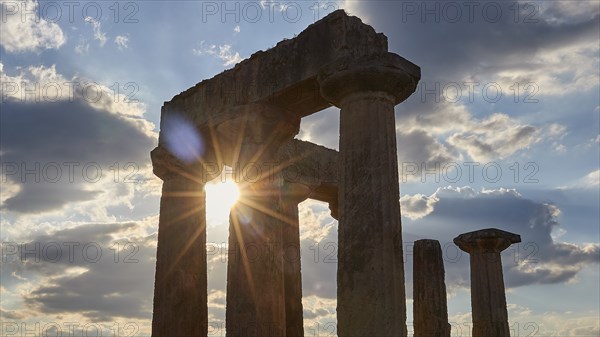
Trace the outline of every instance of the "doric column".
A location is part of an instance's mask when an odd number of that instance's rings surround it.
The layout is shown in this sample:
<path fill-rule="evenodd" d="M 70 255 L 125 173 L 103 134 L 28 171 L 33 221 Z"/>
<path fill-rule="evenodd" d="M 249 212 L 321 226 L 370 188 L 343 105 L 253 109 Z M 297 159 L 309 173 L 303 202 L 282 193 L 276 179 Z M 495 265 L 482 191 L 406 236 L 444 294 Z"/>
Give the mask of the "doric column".
<path fill-rule="evenodd" d="M 471 298 L 473 329 L 472 337 L 510 337 L 505 291 L 500 253 L 514 243 L 522 242 L 519 235 L 493 228 L 461 234 L 453 240 L 460 249 L 470 254 Z"/>
<path fill-rule="evenodd" d="M 159 145 L 151 154 L 155 174 L 163 180 L 163 185 L 160 206 L 156 269 L 154 291 L 152 330 L 152 337 L 185 336 L 206 336 L 208 320 L 207 311 L 207 279 L 205 202 L 204 183 L 214 177 L 207 177 L 201 163 L 185 165 Z"/>
<path fill-rule="evenodd" d="M 414 337 L 450 337 L 451 328 L 448 322 L 447 301 L 447 296 L 445 283 L 444 279 L 445 273 L 440 243 L 436 240 L 423 239 L 414 242 L 413 275 L 413 295 Z"/>
<path fill-rule="evenodd" d="M 283 232 L 287 218 L 281 202 L 281 188 L 283 183 L 281 171 L 277 169 L 279 147 L 294 136 L 298 125 L 288 125 L 271 107 L 260 105 L 251 105 L 241 120 L 236 120 L 227 125 L 220 127 L 220 132 L 227 134 L 234 140 L 236 152 L 233 156 L 233 166 L 241 193 L 239 201 L 231 210 L 229 236 L 229 256 L 227 272 L 227 291 L 226 324 L 227 336 L 255 336 L 276 337 L 285 336 L 286 326 L 286 307 L 285 302 Z"/>
<path fill-rule="evenodd" d="M 415 65 L 394 54 L 387 53 L 357 62 L 342 60 L 325 68 L 318 76 L 322 96 L 341 109 L 340 116 L 340 146 L 339 227 L 337 310 L 339 336 L 406 336 L 406 312 L 401 224 L 400 220 L 399 189 L 394 106 L 408 97 L 415 89 L 420 76 L 420 69 Z"/>
<path fill-rule="evenodd" d="M 308 197 L 310 190 L 304 185 L 285 182 L 283 186 L 282 191 L 281 208 L 285 223 L 283 230 L 284 266 L 285 313 L 286 317 L 286 337 L 304 337 L 303 322 L 302 287 L 300 237 L 299 226 L 298 205 Z"/>

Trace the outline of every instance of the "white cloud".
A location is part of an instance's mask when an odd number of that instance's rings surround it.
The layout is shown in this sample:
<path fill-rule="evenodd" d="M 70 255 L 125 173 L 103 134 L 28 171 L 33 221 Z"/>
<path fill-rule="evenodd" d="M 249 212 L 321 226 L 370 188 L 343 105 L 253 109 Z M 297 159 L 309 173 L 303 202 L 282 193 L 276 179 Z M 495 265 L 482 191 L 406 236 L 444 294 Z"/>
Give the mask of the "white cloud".
<path fill-rule="evenodd" d="M 241 29 L 239 25 L 236 25 L 234 28 L 234 33 L 240 33 Z"/>
<path fill-rule="evenodd" d="M 3 68 L 0 68 L 0 79 L 4 84 L 0 89 L 0 95 L 5 99 L 9 98 L 22 102 L 29 102 L 35 99 L 41 102 L 55 103 L 61 101 L 71 102 L 78 99 L 82 99 L 91 106 L 98 109 L 105 109 L 110 112 L 130 118 L 148 131 L 154 128 L 145 120 L 138 119 L 144 115 L 146 108 L 144 104 L 127 98 L 125 94 L 117 93 L 106 85 L 78 77 L 67 78 L 56 71 L 56 64 L 49 67 L 41 66 L 29 66 L 25 68 L 19 68 L 19 73 L 13 76 L 6 73 Z"/>
<path fill-rule="evenodd" d="M 467 152 L 471 158 L 477 161 L 485 161 L 497 158 L 503 159 L 511 155 L 520 150 L 526 149 L 535 143 L 539 141 L 539 130 L 533 126 L 520 124 L 518 121 L 505 114 L 500 113 L 496 113 L 483 120 L 473 122 L 470 129 L 454 134 L 448 138 L 448 142 L 454 146 Z"/>
<path fill-rule="evenodd" d="M 428 197 L 422 194 L 417 194 L 413 195 L 405 195 L 400 198 L 401 210 L 402 215 L 414 220 L 422 218 L 429 214 L 433 211 L 435 203 L 439 200 L 433 195 Z"/>
<path fill-rule="evenodd" d="M 227 67 L 238 63 L 243 59 L 238 52 L 234 52 L 231 45 L 227 44 L 219 45 L 209 45 L 205 44 L 205 41 L 201 41 L 199 49 L 192 49 L 193 54 L 198 56 L 207 55 L 216 57 L 223 61 L 223 66 Z"/>
<path fill-rule="evenodd" d="M 558 48 L 552 47 L 540 49 L 538 52 L 526 59 L 508 58 L 512 60 L 503 66 L 495 73 L 486 74 L 482 76 L 499 83 L 502 88 L 514 88 L 515 83 L 520 83 L 520 91 L 518 98 L 522 101 L 530 94 L 529 99 L 536 99 L 541 96 L 561 96 L 577 92 L 584 92 L 600 86 L 600 80 L 598 70 L 600 57 L 598 56 L 600 49 L 596 40 L 583 40 Z M 525 91 L 530 83 L 534 86 L 529 88 L 529 94 Z M 506 94 L 514 94 L 514 91 Z"/>
<path fill-rule="evenodd" d="M 119 35 L 117 36 L 116 36 L 114 41 L 117 45 L 120 50 L 128 48 L 129 37 L 123 35 Z"/>
<path fill-rule="evenodd" d="M 408 106 L 396 108 L 402 111 L 398 116 L 396 123 L 399 144 L 405 144 L 398 147 L 400 160 L 405 161 L 413 161 L 419 157 L 439 157 L 438 163 L 442 165 L 449 160 L 462 160 L 465 153 L 475 161 L 486 161 L 506 158 L 537 143 L 542 139 L 560 139 L 559 133 L 564 131 L 563 127 L 558 124 L 553 124 L 548 127 L 525 124 L 517 119 L 505 113 L 497 112 L 482 118 L 475 118 L 467 106 L 461 103 L 453 103 L 441 101 L 437 104 L 434 99 L 417 98 L 412 101 L 408 102 Z M 427 137 L 427 147 L 422 146 Z M 415 146 L 417 140 L 420 144 Z"/>
<path fill-rule="evenodd" d="M 88 41 L 82 40 L 76 45 L 74 49 L 76 53 L 81 54 L 87 54 L 89 51 L 89 47 L 90 47 L 89 43 L 86 42 Z"/>
<path fill-rule="evenodd" d="M 59 163 L 61 173 L 55 182 L 45 179 L 24 179 L 18 172 L 7 178 L 17 186 L 2 184 L 9 196 L 1 201 L 3 210 L 12 211 L 22 214 L 51 214 L 57 216 L 68 207 L 68 214 L 96 220 L 115 220 L 107 209 L 109 205 L 130 209 L 134 209 L 133 197 L 145 194 L 144 190 L 154 188 L 149 161 L 148 151 L 154 146 L 156 137 L 153 124 L 144 119 L 145 107 L 142 103 L 126 101 L 124 95 L 116 95 L 106 86 L 75 77 L 68 80 L 56 71 L 56 67 L 30 66 L 11 76 L 2 71 L 0 77 L 3 84 L 0 93 L 4 100 L 2 112 L 2 143 L 0 149 L 2 162 L 26 164 L 28 168 L 42 167 L 51 162 Z M 92 162 L 96 168 L 100 167 L 103 173 L 98 179 L 86 180 L 81 167 Z M 133 177 L 147 179 L 145 184 L 124 183 L 124 174 Z M 37 221 L 19 216 L 20 221 L 25 221 L 27 227 L 39 225 Z M 63 165 L 67 162 L 76 162 L 78 166 L 72 173 Z M 120 161 L 119 176 L 109 167 Z M 133 166 L 125 167 L 128 162 L 132 162 Z M 24 96 L 24 88 L 30 91 Z"/>
<path fill-rule="evenodd" d="M 93 18 L 91 17 L 86 17 L 84 21 L 92 25 L 94 33 L 94 39 L 99 40 L 99 44 L 102 48 L 104 46 L 108 39 L 107 38 L 106 33 L 102 32 L 101 27 L 101 23 Z"/>
<path fill-rule="evenodd" d="M 581 185 L 587 188 L 598 188 L 600 184 L 600 170 L 596 170 L 591 172 L 585 176 L 581 179 Z"/>
<path fill-rule="evenodd" d="M 39 51 L 45 49 L 59 49 L 66 41 L 66 37 L 59 25 L 48 21 L 36 15 L 26 15 L 21 11 L 25 8 L 29 11 L 36 13 L 39 5 L 37 1 L 33 0 L 27 0 L 23 1 L 0 1 L 0 10 L 2 17 L 2 32 L 0 35 L 0 44 L 8 52 Z"/>

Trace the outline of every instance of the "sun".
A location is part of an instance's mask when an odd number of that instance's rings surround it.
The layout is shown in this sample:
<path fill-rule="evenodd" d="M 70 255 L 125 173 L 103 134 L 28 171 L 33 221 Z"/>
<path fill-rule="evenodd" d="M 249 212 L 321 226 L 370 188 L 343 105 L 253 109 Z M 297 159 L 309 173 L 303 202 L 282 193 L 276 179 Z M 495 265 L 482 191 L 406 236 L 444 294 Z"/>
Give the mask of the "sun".
<path fill-rule="evenodd" d="M 238 201 L 240 194 L 239 187 L 232 181 L 226 180 L 224 181 L 218 181 L 209 183 L 205 185 L 206 199 L 206 212 L 207 222 L 214 224 L 216 222 L 219 224 L 229 222 L 229 213 L 232 206 Z"/>

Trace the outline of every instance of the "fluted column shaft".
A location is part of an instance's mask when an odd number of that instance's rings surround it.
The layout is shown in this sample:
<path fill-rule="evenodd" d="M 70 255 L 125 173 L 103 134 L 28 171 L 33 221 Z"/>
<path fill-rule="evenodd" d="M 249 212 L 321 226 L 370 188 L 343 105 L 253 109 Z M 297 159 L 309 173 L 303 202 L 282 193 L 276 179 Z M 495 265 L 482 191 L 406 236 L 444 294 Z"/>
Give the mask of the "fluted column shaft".
<path fill-rule="evenodd" d="M 155 171 L 163 180 L 159 220 L 157 254 L 154 294 L 152 329 L 152 337 L 181 336 L 206 336 L 208 323 L 207 306 L 207 277 L 205 200 L 204 183 L 197 171 L 192 173 L 179 169 L 169 172 L 153 157 Z"/>
<path fill-rule="evenodd" d="M 400 215 L 398 170 L 395 125 L 394 106 L 404 100 L 415 90 L 420 74 L 418 67 L 394 54 L 388 53 L 362 60 L 353 65 L 351 61 L 342 60 L 326 69 L 318 76 L 322 95 L 340 108 L 340 183 L 338 193 L 339 206 L 337 296 L 338 335 L 343 337 L 352 336 L 406 336 L 406 319 L 405 284 Z"/>
<path fill-rule="evenodd" d="M 286 303 L 284 279 L 284 228 L 288 226 L 286 212 L 281 202 L 283 179 L 281 170 L 278 169 L 278 149 L 296 134 L 299 126 L 299 119 L 290 121 L 282 116 L 282 112 L 271 106 L 256 104 L 247 107 L 241 121 L 233 124 L 238 126 L 227 131 L 237 148 L 234 161 L 239 181 L 240 195 L 239 202 L 231 209 L 229 236 L 229 256 L 227 272 L 227 288 L 226 329 L 228 337 L 240 336 L 249 337 L 286 337 Z"/>
<path fill-rule="evenodd" d="M 488 336 L 509 337 L 510 333 L 503 275 L 500 252 L 473 252 L 470 256 L 471 269 L 470 273 L 473 328 L 473 337 Z"/>
<path fill-rule="evenodd" d="M 340 336 L 404 336 L 406 332 L 404 324 L 406 319 L 402 241 L 400 218 L 399 195 L 394 114 L 394 105 L 391 97 L 383 93 L 370 92 L 351 95 L 341 102 L 340 129 L 340 151 L 342 159 L 341 169 L 342 173 L 339 199 L 341 204 L 339 225 L 338 294 L 338 327 Z"/>
<path fill-rule="evenodd" d="M 303 322 L 302 290 L 300 238 L 299 227 L 298 205 L 301 200 L 285 194 L 282 197 L 282 212 L 285 217 L 285 224 L 283 228 L 284 272 L 285 306 L 286 318 L 286 337 L 304 337 Z"/>
<path fill-rule="evenodd" d="M 259 182 L 244 182 L 240 183 L 241 195 L 237 205 L 232 208 L 230 217 L 228 274 L 227 283 L 227 297 L 226 318 L 227 336 L 285 336 L 284 266 L 283 261 L 283 228 L 285 224 L 281 217 L 278 188 L 281 182 L 279 173 L 267 174 L 263 171 Z M 251 164 L 266 168 L 262 162 L 274 160 L 271 152 L 265 152 L 258 147 L 246 144 L 242 146 L 241 153 L 248 154 L 240 157 L 240 167 L 246 167 Z M 260 160 L 250 161 L 251 154 L 256 154 L 258 150 L 263 152 Z"/>

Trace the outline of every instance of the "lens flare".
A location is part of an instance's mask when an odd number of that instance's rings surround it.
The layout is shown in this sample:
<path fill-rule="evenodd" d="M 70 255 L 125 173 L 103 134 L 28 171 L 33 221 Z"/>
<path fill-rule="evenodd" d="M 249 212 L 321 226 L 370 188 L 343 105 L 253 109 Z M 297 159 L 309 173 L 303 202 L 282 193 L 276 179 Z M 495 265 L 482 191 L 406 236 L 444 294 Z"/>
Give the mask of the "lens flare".
<path fill-rule="evenodd" d="M 164 137 L 166 147 L 171 153 L 183 162 L 189 163 L 199 160 L 204 153 L 205 145 L 197 129 L 187 120 L 183 117 L 175 114 L 176 115 L 166 115 L 163 119 L 161 131 Z"/>

